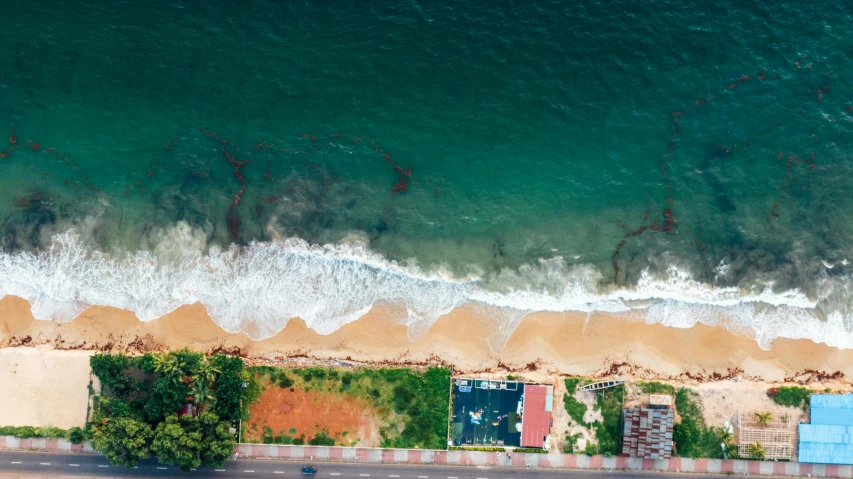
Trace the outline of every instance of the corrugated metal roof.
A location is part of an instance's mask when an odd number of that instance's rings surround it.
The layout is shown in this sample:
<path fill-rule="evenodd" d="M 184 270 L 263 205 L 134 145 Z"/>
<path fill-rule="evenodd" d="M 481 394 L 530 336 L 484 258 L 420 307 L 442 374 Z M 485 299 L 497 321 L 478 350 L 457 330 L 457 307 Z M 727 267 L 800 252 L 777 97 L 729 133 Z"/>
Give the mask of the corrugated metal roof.
<path fill-rule="evenodd" d="M 673 409 L 628 408 L 622 411 L 624 415 L 622 445 L 622 456 L 637 457 L 648 459 L 667 459 L 671 457 L 674 414 Z"/>
<path fill-rule="evenodd" d="M 799 448 L 798 461 L 804 463 L 847 464 L 853 464 L 853 426 L 822 425 L 810 424 L 799 424 Z"/>
<path fill-rule="evenodd" d="M 813 394 L 810 399 L 811 411 L 810 415 L 811 419 L 809 423 L 817 425 L 838 425 L 853 426 L 853 395 L 843 395 Z"/>
<path fill-rule="evenodd" d="M 541 386 L 525 385 L 524 389 L 523 404 L 522 427 L 521 439 L 520 443 L 522 447 L 529 447 L 542 448 L 544 443 L 544 438 L 550 434 L 550 425 L 551 413 L 546 410 L 546 397 L 548 393 L 548 388 Z"/>

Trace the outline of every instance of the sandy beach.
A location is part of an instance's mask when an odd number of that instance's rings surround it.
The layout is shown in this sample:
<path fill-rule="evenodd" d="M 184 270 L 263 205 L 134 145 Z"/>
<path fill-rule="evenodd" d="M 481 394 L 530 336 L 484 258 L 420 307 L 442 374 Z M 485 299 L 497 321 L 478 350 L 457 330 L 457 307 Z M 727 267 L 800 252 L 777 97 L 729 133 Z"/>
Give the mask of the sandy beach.
<path fill-rule="evenodd" d="M 201 305 L 185 306 L 166 316 L 146 323 L 138 320 L 133 313 L 106 307 L 92 307 L 69 324 L 34 320 L 27 301 L 13 296 L 0 300 L 0 343 L 4 346 L 44 346 L 66 350 L 90 350 L 140 352 L 186 347 L 204 352 L 225 351 L 259 361 L 292 358 L 338 359 L 380 364 L 404 364 L 441 363 L 453 366 L 457 372 L 497 373 L 521 370 L 541 376 L 567 374 L 594 377 L 651 378 L 697 383 L 729 379 L 773 383 L 786 382 L 845 385 L 853 370 L 853 351 L 841 350 L 806 340 L 777 340 L 769 351 L 763 350 L 750 338 L 734 335 L 723 329 L 698 325 L 684 330 L 649 324 L 628 316 L 534 313 L 525 318 L 502 348 L 489 347 L 490 321 L 470 308 L 459 308 L 442 317 L 420 341 L 410 341 L 405 327 L 391 321 L 388 309 L 376 306 L 367 315 L 329 335 L 320 335 L 307 328 L 302 320 L 294 319 L 276 336 L 255 342 L 242 333 L 228 333 L 214 323 Z"/>
<path fill-rule="evenodd" d="M 89 357 L 92 353 L 88 351 L 57 351 L 42 347 L 35 348 L 0 348 L 0 402 L 3 406 L 0 410 L 0 426 L 53 426 L 62 428 L 83 427 L 86 422 L 87 405 L 89 397 L 88 388 L 90 378 Z"/>

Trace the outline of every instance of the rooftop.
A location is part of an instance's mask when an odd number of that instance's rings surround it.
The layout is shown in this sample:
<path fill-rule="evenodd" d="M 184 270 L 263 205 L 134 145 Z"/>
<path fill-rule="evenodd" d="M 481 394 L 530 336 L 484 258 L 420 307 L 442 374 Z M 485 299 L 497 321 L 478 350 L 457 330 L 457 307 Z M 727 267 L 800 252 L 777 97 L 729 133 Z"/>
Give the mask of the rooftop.
<path fill-rule="evenodd" d="M 550 435 L 550 427 L 553 398 L 553 390 L 552 386 L 525 385 L 524 389 L 522 422 L 521 445 L 523 447 L 543 448 L 546 436 Z"/>
<path fill-rule="evenodd" d="M 672 438 L 674 422 L 674 411 L 670 409 L 638 408 L 626 408 L 623 412 L 624 416 L 622 446 L 622 456 L 637 457 L 647 459 L 671 459 L 672 447 Z"/>

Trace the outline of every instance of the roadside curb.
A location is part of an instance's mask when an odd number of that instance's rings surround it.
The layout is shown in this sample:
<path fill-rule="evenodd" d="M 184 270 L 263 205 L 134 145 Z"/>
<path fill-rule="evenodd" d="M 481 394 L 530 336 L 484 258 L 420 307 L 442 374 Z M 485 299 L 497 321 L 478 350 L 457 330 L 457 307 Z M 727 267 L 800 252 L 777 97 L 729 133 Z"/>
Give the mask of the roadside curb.
<path fill-rule="evenodd" d="M 613 456 L 609 457 L 563 454 L 514 453 L 510 454 L 479 451 L 455 450 L 449 451 L 338 447 L 334 446 L 309 446 L 246 444 L 238 444 L 234 451 L 242 458 L 261 460 L 276 460 L 345 463 L 402 465 L 438 465 L 471 467 L 563 469 L 579 470 L 688 473 L 706 473 L 770 476 L 796 476 L 820 478 L 853 478 L 853 466 L 786 462 L 677 458 L 657 460 Z M 22 439 L 9 436 L 0 436 L 0 450 L 97 454 L 88 444 L 75 445 L 64 439 L 46 439 L 42 438 Z"/>

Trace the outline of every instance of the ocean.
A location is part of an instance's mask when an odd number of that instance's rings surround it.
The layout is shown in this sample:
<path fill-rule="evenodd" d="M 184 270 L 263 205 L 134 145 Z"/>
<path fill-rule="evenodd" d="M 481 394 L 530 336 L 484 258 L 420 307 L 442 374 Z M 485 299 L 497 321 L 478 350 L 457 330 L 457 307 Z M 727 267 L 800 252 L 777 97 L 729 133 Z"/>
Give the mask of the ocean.
<path fill-rule="evenodd" d="M 848 3 L 655 1 L 464 1 L 307 2 L 153 1 L 74 2 L 6 0 L 0 52 L 0 294 L 27 298 L 37 319 L 70 321 L 92 304 L 129 309 L 146 322 L 189 303 L 201 302 L 221 327 L 260 339 L 277 333 L 295 316 L 325 335 L 365 314 L 373 305 L 393 305 L 415 341 L 445 312 L 472 304 L 494 319 L 493 343 L 497 348 L 530 311 L 635 312 L 647 322 L 680 328 L 709 323 L 748 335 L 766 349 L 776 337 L 801 338 L 853 349 L 853 159 L 851 152 L 853 19 Z"/>

